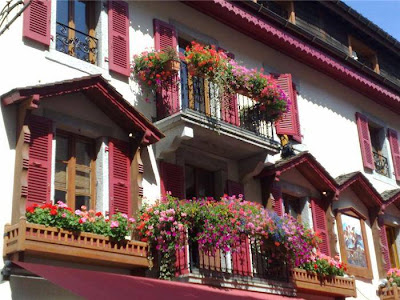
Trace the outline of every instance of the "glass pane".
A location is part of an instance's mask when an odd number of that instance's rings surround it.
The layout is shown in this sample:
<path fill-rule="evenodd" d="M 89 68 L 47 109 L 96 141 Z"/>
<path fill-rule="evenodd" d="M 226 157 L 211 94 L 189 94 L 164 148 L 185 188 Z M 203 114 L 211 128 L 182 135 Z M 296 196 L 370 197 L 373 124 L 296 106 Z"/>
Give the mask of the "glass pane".
<path fill-rule="evenodd" d="M 90 194 L 90 170 L 86 170 L 77 166 L 75 181 L 75 190 L 77 195 L 86 194 Z"/>
<path fill-rule="evenodd" d="M 90 204 L 90 197 L 88 196 L 76 196 L 75 205 L 75 209 L 81 209 L 81 206 L 86 206 L 87 210 L 91 209 Z"/>
<path fill-rule="evenodd" d="M 193 168 L 189 166 L 185 166 L 185 182 L 186 198 L 189 199 L 196 197 L 195 182 L 194 174 L 194 170 Z"/>
<path fill-rule="evenodd" d="M 201 197 L 211 197 L 214 195 L 213 190 L 213 174 L 212 172 L 204 171 L 206 170 L 197 169 L 198 185 L 198 196 Z"/>
<path fill-rule="evenodd" d="M 58 189 L 66 189 L 67 175 L 67 164 L 60 162 L 56 162 L 55 173 L 55 188 Z"/>
<path fill-rule="evenodd" d="M 91 155 L 90 147 L 91 149 L 91 144 L 86 143 L 79 141 L 76 144 L 76 163 L 80 165 L 89 166 L 90 166 L 91 158 L 90 153 Z"/>
<path fill-rule="evenodd" d="M 59 201 L 61 201 L 65 203 L 66 203 L 66 193 L 65 191 L 55 190 L 55 194 L 54 199 L 56 204 Z"/>
<path fill-rule="evenodd" d="M 58 136 L 56 138 L 56 160 L 58 160 L 65 161 L 69 159 L 68 154 L 68 139 L 64 137 Z"/>
<path fill-rule="evenodd" d="M 88 34 L 89 26 L 88 27 L 89 21 L 87 17 L 87 12 L 86 14 L 88 4 L 87 1 L 75 1 L 74 6 L 74 15 L 75 29 L 85 34 Z"/>
<path fill-rule="evenodd" d="M 68 25 L 68 7 L 69 1 L 62 0 L 58 0 L 57 3 L 57 16 L 56 18 L 57 22 L 61 23 L 65 25 Z"/>

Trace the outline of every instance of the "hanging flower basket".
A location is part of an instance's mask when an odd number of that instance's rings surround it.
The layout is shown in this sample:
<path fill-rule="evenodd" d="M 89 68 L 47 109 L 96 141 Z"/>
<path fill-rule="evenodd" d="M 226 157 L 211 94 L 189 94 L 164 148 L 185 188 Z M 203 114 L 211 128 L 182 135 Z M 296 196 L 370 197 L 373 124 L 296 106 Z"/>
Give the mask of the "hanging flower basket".
<path fill-rule="evenodd" d="M 175 73 L 179 72 L 180 68 L 180 62 L 179 60 L 175 60 L 171 59 L 167 61 L 166 61 L 164 66 L 164 70 L 167 71 L 172 72 L 170 73 Z"/>

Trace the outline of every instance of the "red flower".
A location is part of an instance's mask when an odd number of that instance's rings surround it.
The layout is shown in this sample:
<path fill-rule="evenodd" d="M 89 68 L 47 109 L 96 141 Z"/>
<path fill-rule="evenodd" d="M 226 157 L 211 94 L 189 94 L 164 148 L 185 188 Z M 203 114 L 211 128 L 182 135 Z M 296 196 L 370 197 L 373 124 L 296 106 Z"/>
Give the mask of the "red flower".
<path fill-rule="evenodd" d="M 95 215 L 98 217 L 102 216 L 102 213 L 101 212 L 97 212 Z"/>
<path fill-rule="evenodd" d="M 27 208 L 26 211 L 30 213 L 34 213 L 34 209 L 35 210 L 33 206 L 31 206 Z"/>
<path fill-rule="evenodd" d="M 280 243 L 276 241 L 275 244 L 278 248 L 280 245 Z"/>
<path fill-rule="evenodd" d="M 79 219 L 79 224 L 82 224 L 83 223 L 82 219 Z"/>
<path fill-rule="evenodd" d="M 314 264 L 314 269 L 318 269 L 318 265 L 316 264 Z"/>
<path fill-rule="evenodd" d="M 50 214 L 54 216 L 57 215 L 57 210 L 55 209 L 51 209 Z"/>

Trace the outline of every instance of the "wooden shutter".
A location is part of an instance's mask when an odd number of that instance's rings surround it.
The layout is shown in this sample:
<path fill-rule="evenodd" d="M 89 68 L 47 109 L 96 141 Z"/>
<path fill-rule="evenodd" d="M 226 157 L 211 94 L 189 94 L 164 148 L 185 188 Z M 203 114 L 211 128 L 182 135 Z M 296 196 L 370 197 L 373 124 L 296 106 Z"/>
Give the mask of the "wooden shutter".
<path fill-rule="evenodd" d="M 169 78 L 167 82 L 163 82 L 163 85 L 161 89 L 157 94 L 156 98 L 157 118 L 161 119 L 174 113 L 178 112 L 180 107 L 178 85 L 178 75 L 174 75 Z M 177 36 L 176 32 L 175 27 L 169 24 L 159 20 L 155 19 L 153 20 L 154 30 L 154 35 L 155 49 L 159 51 L 169 47 L 176 49 L 177 47 Z"/>
<path fill-rule="evenodd" d="M 109 202 L 110 210 L 110 215 L 120 212 L 131 215 L 131 204 L 130 197 L 131 193 L 130 188 L 130 165 L 131 159 L 129 143 L 114 139 L 109 139 L 109 184 L 110 204 Z"/>
<path fill-rule="evenodd" d="M 400 153 L 398 140 L 398 136 L 396 131 L 392 129 L 388 129 L 388 137 L 391 149 L 393 165 L 396 181 L 400 181 Z"/>
<path fill-rule="evenodd" d="M 372 148 L 370 134 L 368 124 L 368 118 L 363 115 L 357 112 L 356 114 L 356 118 L 358 131 L 361 150 L 361 151 L 363 162 L 364 167 L 372 170 L 375 168 L 374 163 L 372 152 Z"/>
<path fill-rule="evenodd" d="M 171 192 L 171 195 L 180 199 L 184 199 L 184 168 L 177 165 L 164 162 L 160 162 L 161 192 L 162 196 L 165 196 L 167 192 Z"/>
<path fill-rule="evenodd" d="M 281 189 L 279 184 L 273 184 L 271 191 L 271 193 L 274 198 L 274 209 L 275 213 L 279 216 L 283 216 L 283 211 L 284 213 L 283 206 L 283 202 Z"/>
<path fill-rule="evenodd" d="M 176 257 L 175 266 L 175 276 L 183 275 L 189 273 L 188 258 L 188 244 L 187 239 L 188 241 L 187 233 L 181 231 L 180 236 L 181 244 L 185 246 L 176 250 L 175 253 Z"/>
<path fill-rule="evenodd" d="M 382 224 L 380 227 L 380 233 L 379 231 L 380 236 L 381 250 L 382 255 L 384 259 L 384 262 L 383 267 L 386 273 L 391 267 L 391 265 L 389 247 L 387 238 L 386 227 Z"/>
<path fill-rule="evenodd" d="M 29 148 L 28 186 L 26 206 L 30 206 L 33 204 L 40 204 L 46 202 L 50 202 L 51 172 L 51 165 L 52 143 L 53 136 L 52 127 L 52 121 L 42 117 L 31 115 L 29 119 L 30 139 Z"/>
<path fill-rule="evenodd" d="M 109 66 L 110 70 L 122 75 L 126 76 L 130 76 L 129 44 L 129 10 L 128 3 L 123 1 L 118 0 L 108 1 L 109 5 L 108 9 L 109 31 Z"/>
<path fill-rule="evenodd" d="M 301 137 L 299 117 L 298 111 L 296 91 L 293 88 L 292 78 L 291 74 L 281 74 L 276 78 L 277 82 L 280 87 L 285 93 L 290 101 L 289 107 L 287 112 L 283 114 L 282 118 L 276 122 L 276 133 L 281 135 L 286 134 L 296 138 L 297 141 L 299 138 L 301 143 Z"/>
<path fill-rule="evenodd" d="M 50 29 L 51 7 L 51 0 L 32 0 L 31 4 L 27 8 L 24 12 L 23 21 L 23 37 L 28 38 L 48 46 L 50 45 Z"/>
<path fill-rule="evenodd" d="M 239 126 L 239 117 L 238 110 L 237 95 L 235 94 L 224 93 L 222 97 L 221 110 L 221 112 L 222 120 L 236 126 Z"/>
<path fill-rule="evenodd" d="M 239 194 L 242 194 L 244 199 L 244 188 L 243 184 L 231 180 L 227 180 L 226 183 L 226 192 L 229 196 L 233 196 L 234 195 L 238 197 Z"/>
<path fill-rule="evenodd" d="M 252 274 L 251 267 L 250 251 L 249 240 L 248 236 L 244 234 L 242 234 L 240 238 L 240 244 L 236 247 L 236 251 L 232 252 L 233 273 L 236 274 L 240 275 L 249 276 Z"/>
<path fill-rule="evenodd" d="M 330 253 L 329 238 L 327 226 L 326 215 L 324 207 L 324 203 L 319 199 L 311 199 L 311 207 L 312 211 L 313 221 L 314 230 L 319 232 L 321 236 L 322 240 L 322 242 L 319 246 L 320 251 L 324 254 L 330 256 Z"/>

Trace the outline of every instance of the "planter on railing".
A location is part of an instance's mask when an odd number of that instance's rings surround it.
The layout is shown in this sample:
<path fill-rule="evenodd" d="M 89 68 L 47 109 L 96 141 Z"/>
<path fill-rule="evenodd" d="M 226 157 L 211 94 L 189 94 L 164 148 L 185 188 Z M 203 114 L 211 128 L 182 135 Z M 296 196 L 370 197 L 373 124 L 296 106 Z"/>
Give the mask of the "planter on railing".
<path fill-rule="evenodd" d="M 399 300 L 400 298 L 400 288 L 394 283 L 391 285 L 393 286 L 381 288 L 379 290 L 379 296 L 381 300 Z"/>
<path fill-rule="evenodd" d="M 311 273 L 304 270 L 296 268 L 292 270 L 292 279 L 295 286 L 297 290 L 302 292 L 316 294 L 320 294 L 336 296 L 349 297 L 356 297 L 356 291 L 355 280 L 352 278 L 347 278 L 339 276 L 325 277 L 322 278 L 315 273 Z"/>
<path fill-rule="evenodd" d="M 166 71 L 170 71 L 172 73 L 177 73 L 180 69 L 180 61 L 178 60 L 172 60 L 172 59 L 165 62 L 164 70 Z"/>
<path fill-rule="evenodd" d="M 117 243 L 104 236 L 96 234 L 83 232 L 77 233 L 53 227 L 47 227 L 43 225 L 28 223 L 25 219 L 21 219 L 18 224 L 12 225 L 6 224 L 4 232 L 4 241 L 3 256 L 5 257 L 22 252 L 39 256 L 57 258 L 73 261 L 85 262 L 131 268 L 134 267 L 149 267 L 148 252 L 148 244 L 143 242 L 128 240 Z"/>

